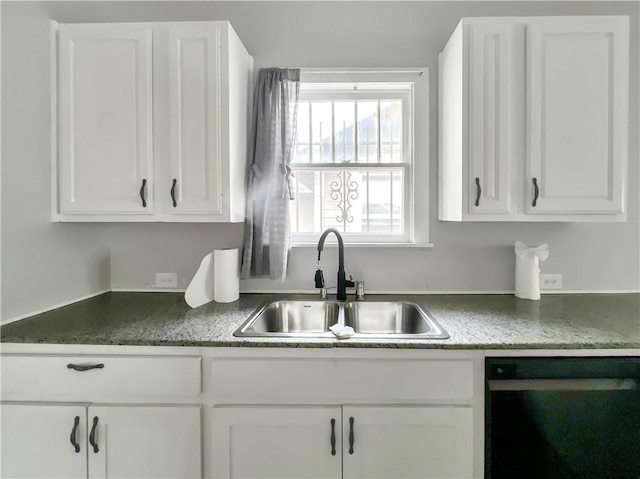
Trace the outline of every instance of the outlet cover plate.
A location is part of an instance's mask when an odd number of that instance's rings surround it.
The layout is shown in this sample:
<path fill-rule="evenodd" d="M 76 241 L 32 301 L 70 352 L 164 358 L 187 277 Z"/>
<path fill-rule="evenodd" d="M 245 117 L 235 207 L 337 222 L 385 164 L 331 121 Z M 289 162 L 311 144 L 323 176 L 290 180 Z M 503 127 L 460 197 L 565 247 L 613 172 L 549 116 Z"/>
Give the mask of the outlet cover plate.
<path fill-rule="evenodd" d="M 562 289 L 562 274 L 540 274 L 540 288 L 544 290 L 557 289 Z"/>
<path fill-rule="evenodd" d="M 155 278 L 155 286 L 163 288 L 177 288 L 177 273 L 156 273 Z"/>

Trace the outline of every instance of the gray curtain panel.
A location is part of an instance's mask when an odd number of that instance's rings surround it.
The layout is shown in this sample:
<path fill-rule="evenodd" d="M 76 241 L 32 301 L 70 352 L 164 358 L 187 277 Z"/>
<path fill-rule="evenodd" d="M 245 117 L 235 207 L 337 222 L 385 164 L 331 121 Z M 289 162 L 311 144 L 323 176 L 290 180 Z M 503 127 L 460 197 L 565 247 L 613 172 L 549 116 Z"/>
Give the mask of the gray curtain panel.
<path fill-rule="evenodd" d="M 291 177 L 291 163 L 296 132 L 297 114 L 300 83 L 300 69 L 267 68 L 259 71 L 254 94 L 253 117 L 250 137 L 247 182 L 247 198 L 243 261 L 241 274 L 242 278 L 259 277 L 269 277 L 273 279 L 284 279 L 286 275 L 290 245 L 289 202 L 293 197 L 290 185 Z"/>

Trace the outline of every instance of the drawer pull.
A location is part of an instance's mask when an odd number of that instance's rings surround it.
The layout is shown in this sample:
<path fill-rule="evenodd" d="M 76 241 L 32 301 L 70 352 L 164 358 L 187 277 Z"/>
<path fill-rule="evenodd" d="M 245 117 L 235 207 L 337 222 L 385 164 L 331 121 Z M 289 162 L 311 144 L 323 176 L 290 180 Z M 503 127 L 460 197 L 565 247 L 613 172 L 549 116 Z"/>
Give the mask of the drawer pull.
<path fill-rule="evenodd" d="M 77 441 L 77 431 L 79 424 L 80 418 L 79 416 L 75 416 L 74 423 L 70 436 L 70 441 L 71 443 L 74 447 L 76 453 L 80 453 L 80 446 Z"/>
<path fill-rule="evenodd" d="M 172 186 L 170 191 L 173 207 L 177 207 L 177 204 L 175 196 L 175 191 L 176 187 L 177 179 L 174 178 L 172 182 Z"/>
<path fill-rule="evenodd" d="M 354 452 L 354 447 L 353 449 L 355 437 L 354 436 L 354 418 L 350 416 L 349 421 L 350 425 L 349 440 L 349 454 L 353 454 Z"/>
<path fill-rule="evenodd" d="M 99 450 L 99 449 L 95 439 L 96 430 L 99 418 L 96 416 L 94 416 L 93 421 L 92 429 L 91 429 L 89 437 L 89 442 L 92 447 L 93 447 L 93 452 L 98 454 Z"/>
<path fill-rule="evenodd" d="M 145 197 L 145 192 L 147 180 L 143 178 L 142 183 L 140 190 L 140 196 L 143 208 L 144 207 L 148 206 L 147 205 Z"/>
<path fill-rule="evenodd" d="M 72 369 L 76 371 L 85 371 L 95 369 L 100 369 L 104 368 L 104 364 L 101 363 L 92 365 L 78 365 L 69 363 L 67 366 L 68 369 Z"/>
<path fill-rule="evenodd" d="M 331 420 L 331 441 L 330 439 L 331 447 L 331 455 L 334 456 L 336 455 L 336 450 L 335 446 L 336 446 L 335 425 L 336 420 L 333 417 Z"/>

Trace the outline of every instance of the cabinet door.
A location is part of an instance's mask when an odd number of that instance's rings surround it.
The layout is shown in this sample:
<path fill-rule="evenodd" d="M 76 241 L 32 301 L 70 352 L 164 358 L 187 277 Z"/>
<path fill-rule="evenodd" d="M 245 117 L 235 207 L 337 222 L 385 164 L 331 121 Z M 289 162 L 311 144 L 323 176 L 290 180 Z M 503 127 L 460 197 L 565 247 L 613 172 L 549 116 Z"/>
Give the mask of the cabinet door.
<path fill-rule="evenodd" d="M 341 457 L 341 408 L 329 406 L 295 407 L 226 407 L 214 408 L 213 422 L 214 477 L 237 478 L 340 478 L 342 464 Z M 332 420 L 335 446 L 332 451 Z"/>
<path fill-rule="evenodd" d="M 473 477 L 473 422 L 472 409 L 465 407 L 374 407 L 344 406 L 343 411 L 343 474 L 344 479 L 359 478 L 454 478 L 458 479 Z"/>
<path fill-rule="evenodd" d="M 108 25 L 61 25 L 59 33 L 59 162 L 60 213 L 65 214 L 153 214 L 152 137 L 152 74 L 151 67 L 152 31 L 144 26 Z"/>
<path fill-rule="evenodd" d="M 486 213 L 509 214 L 511 210 L 511 165 L 515 154 L 516 128 L 520 123 L 516 117 L 518 111 L 516 100 L 517 65 L 512 51 L 519 46 L 515 24 L 488 24 L 482 23 L 470 25 L 468 34 L 469 56 L 469 133 L 468 210 L 471 214 Z"/>
<path fill-rule="evenodd" d="M 201 419 L 201 406 L 133 406 L 129 407 L 109 406 L 90 406 L 87 418 L 90 442 L 96 443 L 97 449 L 90 443 L 88 453 L 89 478 L 134 478 L 138 479 L 175 478 L 200 478 L 202 474 Z"/>
<path fill-rule="evenodd" d="M 171 26 L 169 30 L 170 126 L 171 155 L 169 184 L 162 185 L 162 196 L 169 212 L 176 214 L 221 214 L 221 170 L 220 77 L 220 28 L 215 26 L 187 26 Z"/>
<path fill-rule="evenodd" d="M 528 152 L 526 196 L 527 213 L 624 213 L 626 164 L 627 157 L 628 73 L 628 19 L 623 17 L 600 17 L 573 19 L 559 18 L 541 19 L 527 27 L 527 70 Z"/>
<path fill-rule="evenodd" d="M 77 405 L 59 405 L 39 404 L 35 405 L 13 404 L 2 404 L 1 453 L 2 461 L 1 474 L 3 478 L 51 478 L 78 479 L 87 477 L 87 464 L 86 407 Z M 77 450 L 72 442 L 72 438 L 78 445 Z"/>

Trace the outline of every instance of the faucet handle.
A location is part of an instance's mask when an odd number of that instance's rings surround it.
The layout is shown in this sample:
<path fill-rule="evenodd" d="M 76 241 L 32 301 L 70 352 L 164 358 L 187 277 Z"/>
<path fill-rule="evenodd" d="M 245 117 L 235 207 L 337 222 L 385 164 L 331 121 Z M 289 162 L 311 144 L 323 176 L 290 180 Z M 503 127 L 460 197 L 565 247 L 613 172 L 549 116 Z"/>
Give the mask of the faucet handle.
<path fill-rule="evenodd" d="M 354 281 L 352 275 L 349 275 L 349 280 L 345 280 L 345 286 L 348 287 L 354 287 L 356 283 Z"/>
<path fill-rule="evenodd" d="M 328 299 L 328 294 L 327 296 L 328 289 L 336 288 L 336 286 L 330 286 L 328 287 L 322 287 L 320 291 L 320 299 L 324 300 Z"/>

